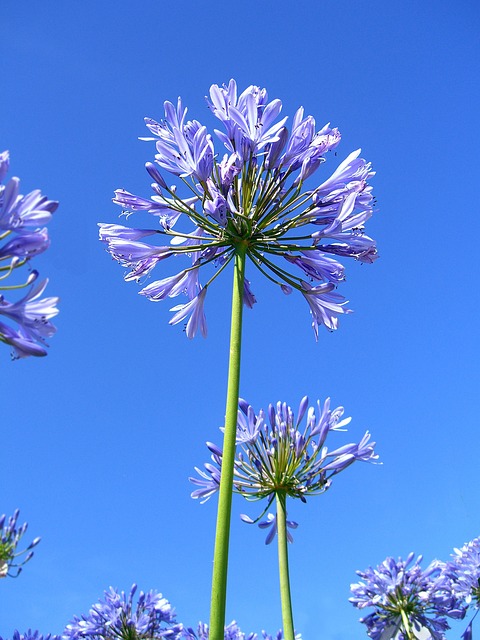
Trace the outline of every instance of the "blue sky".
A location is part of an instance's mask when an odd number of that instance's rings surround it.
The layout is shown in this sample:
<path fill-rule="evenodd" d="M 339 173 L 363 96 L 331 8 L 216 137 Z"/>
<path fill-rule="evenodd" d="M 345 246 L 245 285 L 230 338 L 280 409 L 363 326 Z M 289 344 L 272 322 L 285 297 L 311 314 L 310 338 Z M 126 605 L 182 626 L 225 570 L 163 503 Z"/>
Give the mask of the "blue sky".
<path fill-rule="evenodd" d="M 357 465 L 338 477 L 328 493 L 292 507 L 290 516 L 300 522 L 291 551 L 293 602 L 297 629 L 308 639 L 345 640 L 366 635 L 347 597 L 357 569 L 412 551 L 447 560 L 452 549 L 480 534 L 478 468 L 479 314 L 477 240 L 479 236 L 478 148 L 480 8 L 475 1 L 361 2 L 354 0 L 246 1 L 237 5 L 220 2 L 139 2 L 3 0 L 0 16 L 0 150 L 11 150 L 11 174 L 20 176 L 24 193 L 37 187 L 61 204 L 49 228 L 52 246 L 35 264 L 50 280 L 48 294 L 62 297 L 48 358 L 10 362 L 8 349 L 2 349 L 1 514 L 20 508 L 33 536 L 43 536 L 35 556 L 20 578 L 0 583 L 0 636 L 9 637 L 15 628 L 59 633 L 73 615 L 86 612 L 107 587 L 157 589 L 173 602 L 180 620 L 189 625 L 208 618 L 215 503 L 201 505 L 190 499 L 189 474 L 206 459 L 205 440 L 220 441 L 227 371 L 230 281 L 227 274 L 212 287 L 206 308 L 210 336 L 188 341 L 179 327 L 168 327 L 169 303 L 153 304 L 140 297 L 97 240 L 97 222 L 118 222 L 119 208 L 110 202 L 115 188 L 149 195 L 149 179 L 142 165 L 153 157 L 153 146 L 137 139 L 146 134 L 142 117 L 162 118 L 164 100 L 182 96 L 191 116 L 214 128 L 203 98 L 211 85 L 235 78 L 241 88 L 257 83 L 282 100 L 285 116 L 302 104 L 320 126 L 329 121 L 343 133 L 337 156 L 328 157 L 330 170 L 358 146 L 377 171 L 373 184 L 379 207 L 367 230 L 377 240 L 381 257 L 374 265 L 348 264 L 343 292 L 354 311 L 333 335 L 324 330 L 315 344 L 306 303 L 295 296 L 285 297 L 253 273 L 251 280 L 259 304 L 245 314 L 241 392 L 257 409 L 280 399 L 296 406 L 305 393 L 313 400 L 329 396 L 353 418 L 348 434 L 354 439 L 371 429 L 383 466 Z M 275 547 L 265 547 L 263 533 L 238 521 L 236 514 L 249 509 L 238 500 L 234 504 L 228 620 L 236 619 L 244 631 L 276 630 L 281 626 Z"/>

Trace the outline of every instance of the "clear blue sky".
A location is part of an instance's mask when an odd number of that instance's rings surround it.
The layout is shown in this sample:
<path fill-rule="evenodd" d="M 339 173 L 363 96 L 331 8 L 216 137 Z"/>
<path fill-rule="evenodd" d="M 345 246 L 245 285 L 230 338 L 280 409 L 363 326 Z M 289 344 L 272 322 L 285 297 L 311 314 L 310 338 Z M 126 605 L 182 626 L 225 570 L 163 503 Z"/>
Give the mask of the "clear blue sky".
<path fill-rule="evenodd" d="M 191 116 L 212 127 L 204 99 L 210 85 L 235 78 L 241 88 L 256 83 L 283 101 L 285 116 L 301 105 L 322 125 L 329 121 L 344 134 L 336 157 L 329 157 L 330 168 L 359 146 L 378 172 L 373 182 L 379 208 L 368 229 L 378 242 L 381 259 L 373 265 L 347 264 L 347 282 L 342 289 L 355 313 L 343 319 L 335 335 L 322 330 L 315 344 L 306 303 L 295 296 L 286 297 L 255 275 L 251 280 L 259 304 L 246 313 L 241 393 L 257 408 L 280 399 L 295 405 L 305 393 L 313 399 L 329 396 L 352 416 L 351 439 L 371 429 L 384 466 L 357 465 L 337 478 L 329 492 L 293 508 L 290 515 L 300 522 L 291 551 L 295 624 L 305 639 L 344 640 L 366 636 L 347 597 L 356 570 L 411 550 L 446 560 L 453 547 L 479 535 L 479 338 L 478 255 L 479 219 L 479 56 L 480 8 L 474 0 L 381 1 L 335 0 L 205 2 L 4 0 L 0 10 L 0 150 L 11 150 L 11 174 L 20 176 L 24 193 L 36 187 L 61 203 L 49 228 L 53 246 L 35 264 L 50 281 L 48 293 L 62 298 L 48 358 L 10 362 L 8 348 L 1 351 L 2 389 L 0 513 L 20 508 L 32 535 L 44 538 L 20 579 L 0 582 L 0 637 L 30 627 L 58 634 L 73 615 L 86 612 L 108 586 L 158 588 L 176 607 L 179 619 L 190 626 L 208 618 L 215 503 L 202 506 L 190 499 L 189 474 L 206 459 L 205 440 L 220 441 L 227 365 L 230 277 L 215 284 L 207 301 L 208 339 L 187 340 L 180 327 L 168 327 L 169 302 L 155 305 L 137 295 L 137 285 L 123 282 L 121 270 L 98 243 L 96 222 L 118 222 L 119 208 L 110 202 L 116 187 L 148 196 L 149 181 L 142 164 L 153 157 L 153 146 L 136 138 L 146 134 L 142 117 L 161 118 L 163 101 L 182 95 Z M 281 626 L 275 548 L 263 546 L 263 533 L 233 518 L 228 619 L 236 619 L 244 631 L 276 630 Z M 235 514 L 247 509 L 237 500 Z"/>

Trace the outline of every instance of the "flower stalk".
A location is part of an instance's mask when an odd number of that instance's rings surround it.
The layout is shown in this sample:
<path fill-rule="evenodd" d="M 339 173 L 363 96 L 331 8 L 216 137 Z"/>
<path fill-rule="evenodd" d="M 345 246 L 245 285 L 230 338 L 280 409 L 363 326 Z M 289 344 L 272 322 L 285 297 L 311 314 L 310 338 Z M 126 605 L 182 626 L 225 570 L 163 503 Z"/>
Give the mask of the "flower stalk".
<path fill-rule="evenodd" d="M 279 99 L 269 101 L 266 90 L 252 85 L 239 94 L 233 78 L 226 86 L 211 85 L 207 104 L 212 114 L 223 123 L 224 131 L 214 130 L 226 151 L 221 159 L 210 133 L 198 120 L 186 120 L 187 109 L 179 98 L 176 104 L 164 102 L 165 118 L 159 121 L 144 119 L 151 136 L 143 139 L 155 142 L 155 162 L 145 164 L 154 194 L 149 199 L 118 188 L 114 200 L 128 217 L 133 212 L 152 215 L 157 223 L 154 228 L 132 228 L 121 225 L 100 223 L 100 238 L 113 258 L 128 269 L 124 280 L 143 283 L 139 294 L 154 302 L 185 295 L 188 301 L 172 306 L 171 325 L 185 323 L 185 335 L 190 339 L 199 333 L 207 337 L 207 324 L 204 309 L 207 290 L 232 260 L 234 264 L 230 353 L 223 450 L 212 444 L 210 448 L 215 466 L 209 465 L 192 482 L 200 487 L 191 495 L 205 500 L 219 489 L 211 599 L 210 640 L 224 640 L 229 537 L 233 491 L 257 499 L 268 498 L 267 510 L 278 492 L 305 500 L 305 494 L 321 493 L 329 487 L 331 477 L 358 459 L 370 460 L 374 456 L 368 433 L 359 445 L 353 443 L 330 453 L 323 445 L 328 431 L 337 429 L 337 417 L 326 404 L 317 422 L 311 409 L 305 434 L 296 431 L 291 410 L 284 404 L 268 410 L 272 428 L 262 429 L 264 414 L 258 415 L 239 398 L 240 363 L 243 304 L 252 309 L 257 300 L 244 271 L 247 260 L 286 295 L 298 290 L 309 306 L 315 339 L 320 325 L 335 331 L 340 316 L 350 313 L 346 299 L 335 290 L 344 279 L 344 266 L 335 256 L 372 264 L 378 257 L 375 241 L 364 233 L 364 226 L 373 213 L 373 198 L 368 180 L 374 175 L 370 164 L 360 157 L 360 149 L 350 153 L 330 175 L 322 177 L 316 188 L 305 190 L 307 180 L 326 162 L 326 155 L 340 144 L 341 132 L 327 124 L 318 130 L 314 118 L 298 108 L 287 130 L 287 116 L 278 120 L 283 105 Z M 178 273 L 144 284 L 154 269 L 174 255 L 190 262 Z M 253 447 L 240 462 L 238 482 L 235 440 Z M 285 602 L 289 602 L 287 547 L 282 549 L 282 582 L 286 578 Z M 248 421 L 246 439 L 238 441 L 237 422 L 239 407 L 245 414 L 241 422 Z M 271 542 L 276 532 L 276 517 L 268 513 L 266 522 L 258 526 L 271 529 L 266 539 Z M 282 532 L 288 541 L 291 537 L 285 527 L 296 528 L 283 514 Z M 181 184 L 169 186 L 161 172 L 173 174 Z M 288 485 L 271 473 L 272 467 L 289 478 Z M 287 640 L 294 640 L 290 605 L 289 619 Z M 307 398 L 302 401 L 300 422 L 307 408 Z M 199 277 L 213 272 L 205 284 Z M 273 450 L 273 459 L 269 460 L 266 445 Z M 153 244 L 142 241 L 149 236 L 155 239 Z M 284 459 L 288 468 L 276 469 Z M 321 445 L 311 439 L 318 434 Z M 161 236 L 165 244 L 156 244 Z"/>
<path fill-rule="evenodd" d="M 400 612 L 406 636 L 407 636 L 408 640 L 416 640 L 415 636 L 412 631 L 408 617 L 404 609 L 402 608 Z"/>
<path fill-rule="evenodd" d="M 292 610 L 289 573 L 288 550 L 287 516 L 286 511 L 286 493 L 278 491 L 276 495 L 277 519 L 278 551 L 279 572 L 283 630 L 285 640 L 294 640 L 295 636 Z"/>
<path fill-rule="evenodd" d="M 278 533 L 278 554 L 283 626 L 286 640 L 295 640 L 291 600 L 287 543 L 294 541 L 288 529 L 296 529 L 298 523 L 287 520 L 286 507 L 287 496 L 306 502 L 308 496 L 323 493 L 331 486 L 332 478 L 358 460 L 373 462 L 378 458 L 367 431 L 359 443 L 350 443 L 333 450 L 325 444 L 330 432 L 340 431 L 350 422 L 350 418 L 343 418 L 343 406 L 331 410 L 329 398 L 322 404 L 317 400 L 317 412 L 306 396 L 301 400 L 297 416 L 286 403 L 279 402 L 258 413 L 243 399 L 239 400 L 235 423 L 233 421 L 233 406 L 228 405 L 228 426 L 225 430 L 224 451 L 212 443 L 207 443 L 213 464 L 206 463 L 203 470 L 195 468 L 199 476 L 189 479 L 197 487 L 191 496 L 204 502 L 219 490 L 225 489 L 227 502 L 219 504 L 219 516 L 217 534 L 218 545 L 225 544 L 225 556 L 215 554 L 218 569 L 214 569 L 214 584 L 212 600 L 212 633 L 214 619 L 218 625 L 210 639 L 223 640 L 223 601 L 225 591 L 220 592 L 220 582 L 215 582 L 215 570 L 225 580 L 222 589 L 226 589 L 226 554 L 229 539 L 220 540 L 222 517 L 230 517 L 231 493 L 237 493 L 250 501 L 267 500 L 267 505 L 255 520 L 242 513 L 241 519 L 248 524 L 257 523 L 260 528 L 268 531 L 265 543 L 270 544 Z M 233 346 L 241 333 L 238 326 L 232 333 L 232 356 L 240 351 Z M 275 501 L 277 514 L 268 513 L 265 520 L 260 521 Z M 234 402 L 239 387 L 234 390 L 232 383 L 229 401 Z M 231 363 L 231 376 L 235 375 L 236 366 Z M 235 278 L 235 287 L 242 283 Z M 236 426 L 236 434 L 229 431 Z M 239 448 L 236 452 L 234 437 Z M 238 318 L 234 310 L 233 319 Z M 302 426 L 305 417 L 306 425 Z"/>
<path fill-rule="evenodd" d="M 223 453 L 223 461 L 219 492 L 212 584 L 210 622 L 210 640 L 223 640 L 225 620 L 229 541 L 233 487 L 233 478 L 236 443 L 236 435 L 240 374 L 243 298 L 245 267 L 246 243 L 239 243 L 236 251 L 234 267 L 229 363 Z"/>

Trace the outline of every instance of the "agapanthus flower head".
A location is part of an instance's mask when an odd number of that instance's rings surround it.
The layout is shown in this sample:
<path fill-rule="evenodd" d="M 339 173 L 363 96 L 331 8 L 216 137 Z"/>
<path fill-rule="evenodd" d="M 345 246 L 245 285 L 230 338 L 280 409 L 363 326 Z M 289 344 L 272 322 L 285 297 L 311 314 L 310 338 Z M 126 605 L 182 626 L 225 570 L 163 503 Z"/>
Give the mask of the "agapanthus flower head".
<path fill-rule="evenodd" d="M 279 630 L 276 634 L 272 635 L 269 634 L 264 631 L 262 631 L 262 636 L 263 640 L 283 640 L 284 636 L 283 631 Z M 302 636 L 301 633 L 299 633 L 295 632 L 295 640 L 302 640 Z"/>
<path fill-rule="evenodd" d="M 451 582 L 443 571 L 445 564 L 435 560 L 425 569 L 421 568 L 422 555 L 415 560 L 415 556 L 412 552 L 405 560 L 388 557 L 374 569 L 370 567 L 363 572 L 356 571 L 363 581 L 351 585 L 352 596 L 349 601 L 358 609 L 373 608 L 373 612 L 360 620 L 367 628 L 368 635 L 374 640 L 397 638 L 401 640 L 413 640 L 422 629 L 426 629 L 434 640 L 445 640 L 445 631 L 450 628 L 446 617 L 461 618 L 465 614 L 459 602 L 453 595 Z"/>
<path fill-rule="evenodd" d="M 465 544 L 459 549 L 454 549 L 454 554 L 452 554 L 452 560 L 446 563 L 445 570 L 446 575 L 451 579 L 454 592 L 457 596 L 465 601 L 466 605 L 471 605 L 480 608 L 480 537 L 478 537 Z"/>
<path fill-rule="evenodd" d="M 33 549 L 40 541 L 40 537 L 35 538 L 25 549 L 18 550 L 18 546 L 28 527 L 26 522 L 19 526 L 17 522 L 20 511 L 17 509 L 12 516 L 8 517 L 4 514 L 0 517 L 0 579 L 7 576 L 16 577 L 22 572 L 22 568 L 34 555 Z"/>
<path fill-rule="evenodd" d="M 247 634 L 242 632 L 236 621 L 232 621 L 231 623 L 225 626 L 225 631 L 224 640 L 257 640 L 258 636 L 256 633 L 251 633 Z M 185 628 L 182 637 L 183 640 L 208 640 L 209 636 L 209 628 L 207 624 L 199 622 L 196 632 L 191 628 Z M 261 638 L 264 640 L 283 640 L 283 633 L 281 629 L 273 636 L 263 631 Z M 295 640 L 302 640 L 301 634 L 295 634 Z"/>
<path fill-rule="evenodd" d="M 17 629 L 14 632 L 11 640 L 62 640 L 62 636 L 51 634 L 42 634 L 37 630 L 34 631 L 30 629 L 21 634 Z M 7 640 L 7 638 L 2 638 L 0 635 L 0 640 Z"/>
<path fill-rule="evenodd" d="M 78 640 L 82 638 L 89 638 L 97 640 L 132 640 L 166 638 L 173 640 L 181 637 L 183 625 L 176 623 L 174 610 L 168 601 L 159 593 L 153 590 L 146 592 L 141 591 L 135 604 L 134 597 L 138 588 L 134 583 L 128 595 L 111 587 L 105 593 L 105 597 L 91 607 L 88 615 L 77 616 L 66 626 L 62 637 L 66 640 Z"/>
<path fill-rule="evenodd" d="M 446 563 L 444 569 L 444 573 L 447 578 L 451 580 L 453 595 L 462 603 L 465 613 L 469 607 L 475 608 L 475 613 L 467 626 L 462 636 L 463 640 L 471 640 L 473 633 L 473 621 L 480 610 L 480 537 L 478 537 L 466 543 L 459 549 L 455 548 L 452 556 L 452 560 Z"/>
<path fill-rule="evenodd" d="M 232 621 L 231 623 L 225 626 L 224 640 L 256 640 L 258 635 L 254 633 L 246 634 L 242 632 L 236 621 Z M 196 631 L 190 627 L 184 629 L 182 639 L 187 640 L 208 640 L 209 636 L 209 628 L 207 624 L 199 622 Z"/>
<path fill-rule="evenodd" d="M 156 143 L 155 163 L 148 162 L 145 167 L 152 181 L 152 197 L 137 196 L 123 189 L 116 190 L 114 200 L 126 214 L 143 212 L 158 218 L 158 234 L 169 242 L 161 245 L 141 242 L 142 230 L 119 231 L 120 225 L 100 224 L 100 238 L 113 258 L 128 269 L 125 280 L 144 280 L 165 258 L 182 256 L 187 261 L 180 274 L 181 286 L 169 287 L 172 276 L 163 277 L 144 287 L 139 293 L 153 301 L 185 294 L 188 301 L 173 308 L 175 315 L 170 324 L 185 321 L 190 339 L 199 331 L 205 336 L 207 332 L 203 304 L 208 287 L 241 248 L 252 266 L 287 293 L 298 290 L 309 305 L 316 338 L 319 324 L 331 330 L 337 329 L 339 316 L 348 312 L 345 298 L 334 290 L 344 279 L 344 266 L 337 258 L 351 258 L 371 264 L 377 257 L 376 243 L 364 233 L 364 225 L 373 213 L 373 200 L 369 180 L 374 174 L 369 163 L 360 157 L 360 150 L 353 152 L 329 175 L 325 172 L 318 187 L 306 187 L 306 183 L 325 163 L 328 152 L 338 147 L 341 137 L 339 131 L 328 124 L 317 130 L 314 117 L 305 115 L 302 106 L 297 111 L 288 130 L 286 117 L 278 119 L 283 105 L 278 98 L 270 101 L 266 90 L 252 85 L 239 94 L 232 79 L 227 86 L 212 85 L 207 102 L 212 114 L 221 121 L 225 131 L 215 130 L 215 135 L 227 151 L 222 155 L 215 151 L 213 137 L 199 121 L 186 119 L 187 110 L 179 97 L 177 105 L 165 101 L 165 118 L 159 122 L 148 118 L 146 124 L 152 136 L 145 139 Z M 170 187 L 160 170 L 174 175 L 186 194 L 181 196 L 176 184 Z M 247 281 L 243 300 L 251 308 L 256 299 Z M 207 272 L 207 264 L 212 268 L 207 282 L 200 283 L 199 272 Z M 158 237 L 152 229 L 144 233 Z"/>
<path fill-rule="evenodd" d="M 358 460 L 373 462 L 378 459 L 368 430 L 359 443 L 351 443 L 332 449 L 326 446 L 327 437 L 331 432 L 340 431 L 350 422 L 350 418 L 344 418 L 344 407 L 331 408 L 330 399 L 309 407 L 308 396 L 301 400 L 296 418 L 290 406 L 283 402 L 270 405 L 266 413 L 262 410 L 257 413 L 245 400 L 240 400 L 237 424 L 237 448 L 234 471 L 234 490 L 249 500 L 267 499 L 268 503 L 260 518 L 266 513 L 278 493 L 304 501 L 308 496 L 322 493 L 330 487 L 333 477 Z M 212 463 L 206 463 L 203 470 L 195 468 L 200 477 L 190 478 L 191 482 L 200 488 L 192 492 L 192 497 L 205 501 L 219 489 L 223 453 L 214 443 L 207 443 L 211 456 Z M 265 522 L 260 523 L 261 528 L 270 528 L 267 540 L 271 541 L 275 533 L 275 516 L 270 514 Z M 251 523 L 259 521 L 244 516 L 243 520 Z M 295 527 L 297 523 L 290 523 L 291 528 Z"/>
<path fill-rule="evenodd" d="M 39 299 L 48 281 L 33 285 L 39 274 L 33 269 L 23 281 L 5 285 L 3 281 L 17 273 L 18 269 L 25 265 L 29 266 L 32 258 L 46 250 L 50 243 L 47 230 L 43 225 L 49 222 L 58 206 L 57 202 L 48 200 L 38 189 L 24 196 L 19 193 L 20 183 L 19 178 L 13 177 L 4 185 L 0 184 L 0 240 L 5 242 L 0 247 L 0 316 L 9 322 L 0 321 L 0 341 L 13 347 L 13 358 L 46 355 L 46 338 L 52 336 L 56 329 L 50 322 L 51 318 L 59 312 L 56 306 L 58 298 Z M 15 302 L 9 302 L 1 292 L 24 288 L 31 286 L 29 293 Z M 5 177 L 9 167 L 9 152 L 2 152 L 0 156 L 0 183 Z"/>

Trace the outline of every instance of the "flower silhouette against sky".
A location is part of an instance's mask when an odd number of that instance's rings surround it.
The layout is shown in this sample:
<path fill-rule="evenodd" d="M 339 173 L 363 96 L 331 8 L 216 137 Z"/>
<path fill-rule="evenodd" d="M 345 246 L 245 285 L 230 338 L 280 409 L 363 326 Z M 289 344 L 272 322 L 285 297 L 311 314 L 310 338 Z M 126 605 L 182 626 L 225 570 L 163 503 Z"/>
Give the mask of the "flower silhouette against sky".
<path fill-rule="evenodd" d="M 349 257 L 370 264 L 378 257 L 375 242 L 364 233 L 364 225 L 372 214 L 373 198 L 368 181 L 374 174 L 369 163 L 360 157 L 360 150 L 350 153 L 332 173 L 323 175 L 317 187 L 306 189 L 306 181 L 325 163 L 327 153 L 340 145 L 340 132 L 328 124 L 317 130 L 313 116 L 305 116 L 301 106 L 295 114 L 289 130 L 286 126 L 287 118 L 278 119 L 283 104 L 277 99 L 269 102 L 266 90 L 252 85 L 238 96 L 236 82 L 232 79 L 227 86 L 211 85 L 208 103 L 211 112 L 223 123 L 224 131 L 214 130 L 226 152 L 222 155 L 215 151 L 213 138 L 197 120 L 186 120 L 186 109 L 179 97 L 177 105 L 165 101 L 165 118 L 159 122 L 146 118 L 147 126 L 156 144 L 155 164 L 147 162 L 146 168 L 152 180 L 153 195 L 147 199 L 122 189 L 116 190 L 114 201 L 127 214 L 145 212 L 157 219 L 157 225 L 150 229 L 132 228 L 116 224 L 100 224 L 100 238 L 113 258 L 128 269 L 124 280 L 142 282 L 141 294 L 153 302 L 185 294 L 188 300 L 174 306 L 170 324 L 186 322 L 186 335 L 192 339 L 199 330 L 205 337 L 207 332 L 204 305 L 208 287 L 234 257 L 238 247 L 242 245 L 251 264 L 288 295 L 295 289 L 301 293 L 309 305 L 316 338 L 319 324 L 333 330 L 337 328 L 339 316 L 347 312 L 345 298 L 335 290 L 345 277 L 343 264 L 337 259 Z M 151 272 L 161 261 L 183 254 L 188 263 L 175 274 L 147 283 Z M 244 285 L 244 303 L 250 308 L 257 301 L 247 278 Z M 169 187 L 159 169 L 175 175 L 185 195 L 181 195 L 177 185 Z M 215 266 L 206 282 L 200 283 L 199 270 L 209 264 Z M 151 244 L 144 240 L 159 236 L 168 240 L 167 244 Z"/>
<path fill-rule="evenodd" d="M 374 451 L 375 442 L 371 442 L 368 430 L 359 443 L 352 443 L 330 450 L 325 444 L 329 433 L 342 430 L 350 422 L 350 418 L 343 418 L 343 406 L 331 410 L 329 398 L 322 404 L 318 400 L 316 409 L 308 406 L 308 397 L 304 397 L 300 403 L 297 418 L 286 403 L 278 402 L 276 406 L 270 405 L 266 416 L 263 410 L 256 414 L 253 408 L 242 399 L 239 404 L 237 428 L 237 450 L 234 469 L 234 491 L 249 500 L 267 500 L 267 505 L 259 517 L 254 520 L 243 514 L 242 519 L 249 523 L 258 522 L 270 508 L 277 493 L 306 502 L 307 497 L 325 492 L 331 485 L 332 478 L 358 460 L 373 462 L 379 458 Z M 218 490 L 222 463 L 222 452 L 215 444 L 207 443 L 213 463 L 206 463 L 203 470 L 196 468 L 199 477 L 190 478 L 191 482 L 200 487 L 192 492 L 192 497 L 204 502 Z M 258 524 L 263 529 L 268 529 L 267 544 L 273 540 L 276 530 L 276 517 L 269 513 L 266 520 Z M 286 526 L 296 528 L 296 523 L 289 521 Z M 306 415 L 305 426 L 300 425 Z"/>

